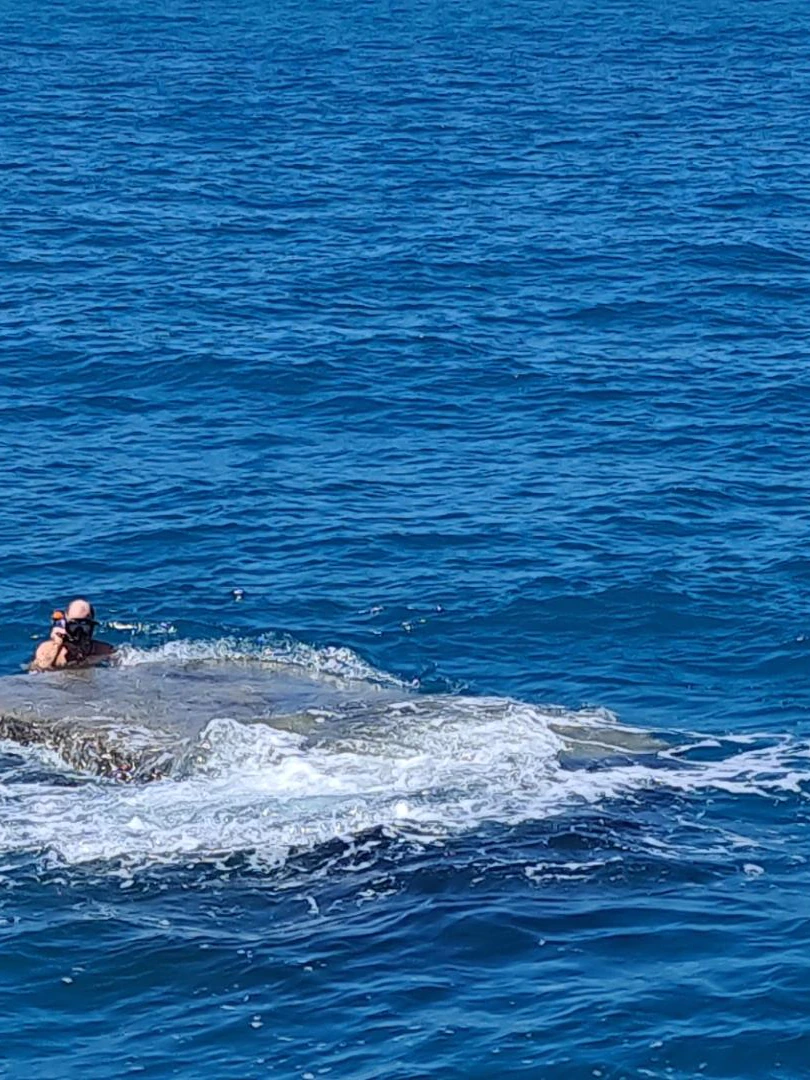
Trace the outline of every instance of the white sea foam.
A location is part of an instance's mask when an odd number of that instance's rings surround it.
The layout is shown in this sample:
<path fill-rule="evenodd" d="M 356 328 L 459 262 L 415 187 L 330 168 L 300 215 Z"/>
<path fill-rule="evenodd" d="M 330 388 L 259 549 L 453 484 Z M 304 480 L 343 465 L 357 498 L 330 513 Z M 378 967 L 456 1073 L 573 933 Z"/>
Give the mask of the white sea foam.
<path fill-rule="evenodd" d="M 437 838 L 492 822 L 510 824 L 560 815 L 573 807 L 630 797 L 637 801 L 657 787 L 677 793 L 718 790 L 734 794 L 771 795 L 799 791 L 810 777 L 810 749 L 789 739 L 730 743 L 723 759 L 698 763 L 682 760 L 678 750 L 656 749 L 645 732 L 615 725 L 604 713 L 555 711 L 501 698 L 419 696 L 381 705 L 378 713 L 350 726 L 308 735 L 222 718 L 210 721 L 202 737 L 208 751 L 199 770 L 181 780 L 130 786 L 93 780 L 76 788 L 17 782 L 0 785 L 0 848 L 2 852 L 42 850 L 55 862 L 71 864 L 124 859 L 133 866 L 250 851 L 264 866 L 283 862 L 291 850 L 310 849 L 335 838 L 351 839 L 373 827 Z M 601 763 L 596 751 L 591 768 L 571 767 L 565 756 L 578 746 L 602 743 L 611 751 Z M 616 753 L 623 742 L 643 752 Z"/>
<path fill-rule="evenodd" d="M 802 791 L 810 776 L 810 748 L 789 738 L 690 738 L 678 746 L 621 724 L 608 711 L 547 708 L 503 698 L 418 694 L 346 649 L 310 647 L 291 640 L 249 641 L 226 639 L 209 643 L 175 640 L 150 650 L 126 645 L 120 652 L 119 673 L 56 687 L 48 682 L 14 683 L 15 693 L 63 701 L 69 690 L 84 703 L 93 688 L 99 700 L 127 703 L 126 715 L 157 716 L 161 723 L 191 709 L 202 727 L 194 768 L 179 779 L 132 786 L 95 780 L 74 787 L 26 781 L 18 768 L 0 782 L 0 853 L 36 851 L 61 864 L 126 861 L 130 866 L 250 852 L 264 865 L 281 864 L 292 850 L 310 849 L 335 838 L 352 839 L 373 828 L 437 839 L 489 823 L 512 824 L 564 814 L 572 808 L 623 798 L 640 802 L 655 788 L 677 793 L 723 791 L 732 795 L 777 795 Z M 53 768 L 58 759 L 50 752 L 33 749 L 22 752 Z M 304 711 L 295 723 L 281 722 L 291 709 Z M 692 760 L 709 752 L 714 760 Z"/>
<path fill-rule="evenodd" d="M 405 686 L 401 680 L 370 665 L 351 649 L 337 646 L 314 647 L 291 638 L 270 636 L 258 642 L 254 639 L 230 637 L 214 640 L 198 641 L 186 639 L 171 640 L 157 647 L 145 648 L 127 643 L 117 649 L 117 664 L 123 667 L 162 663 L 172 665 L 198 661 L 246 661 L 299 668 L 311 673 L 390 686 Z"/>

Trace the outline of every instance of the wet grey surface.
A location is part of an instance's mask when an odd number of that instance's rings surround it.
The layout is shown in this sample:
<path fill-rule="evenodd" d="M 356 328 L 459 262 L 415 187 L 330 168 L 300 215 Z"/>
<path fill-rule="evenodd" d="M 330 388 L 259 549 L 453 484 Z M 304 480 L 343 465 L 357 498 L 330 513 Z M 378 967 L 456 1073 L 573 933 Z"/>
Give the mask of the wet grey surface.
<path fill-rule="evenodd" d="M 440 726 L 452 715 L 469 717 L 499 716 L 511 707 L 509 699 L 459 698 L 449 695 L 419 695 L 404 687 L 336 677 L 294 666 L 261 661 L 195 660 L 13 676 L 0 680 L 0 737 L 25 745 L 40 745 L 56 752 L 71 768 L 121 780 L 147 780 L 183 775 L 205 761 L 208 750 L 206 728 L 213 719 L 231 719 L 243 723 L 263 723 L 316 738 L 320 743 L 354 747 L 357 739 L 382 737 L 390 727 L 393 741 L 408 743 L 408 727 Z M 574 766 L 617 756 L 654 752 L 665 745 L 649 733 L 617 726 L 607 715 L 575 713 L 549 707 L 541 720 L 564 741 L 560 757 Z"/>
<path fill-rule="evenodd" d="M 244 723 L 261 722 L 306 733 L 326 717 L 361 711 L 409 696 L 405 689 L 311 673 L 302 668 L 252 661 L 190 661 L 173 664 L 161 663 L 20 675 L 0 679 L 0 736 L 22 744 L 39 744 L 57 752 L 70 767 L 120 779 L 156 779 L 186 770 L 206 755 L 203 733 L 212 719 L 227 718 Z"/>

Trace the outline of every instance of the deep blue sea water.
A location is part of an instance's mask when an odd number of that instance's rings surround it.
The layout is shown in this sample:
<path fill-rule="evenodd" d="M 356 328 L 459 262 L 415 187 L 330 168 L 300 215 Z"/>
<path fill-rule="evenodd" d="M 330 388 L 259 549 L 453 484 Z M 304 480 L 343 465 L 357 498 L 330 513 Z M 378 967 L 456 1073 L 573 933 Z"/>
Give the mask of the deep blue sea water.
<path fill-rule="evenodd" d="M 795 0 L 357 2 L 21 0 L 0 10 L 0 632 L 3 676 L 18 674 L 57 605 L 87 593 L 130 667 L 153 660 L 171 676 L 191 657 L 261 666 L 268 653 L 318 677 L 338 672 L 415 693 L 426 711 L 384 711 L 331 747 L 252 725 L 224 725 L 212 765 L 183 778 L 133 786 L 79 773 L 40 748 L 0 743 L 0 1077 L 97 1079 L 115 1076 L 251 1078 L 810 1077 L 810 682 L 810 147 L 810 11 Z M 632 728 L 627 747 L 565 762 L 549 716 Z"/>

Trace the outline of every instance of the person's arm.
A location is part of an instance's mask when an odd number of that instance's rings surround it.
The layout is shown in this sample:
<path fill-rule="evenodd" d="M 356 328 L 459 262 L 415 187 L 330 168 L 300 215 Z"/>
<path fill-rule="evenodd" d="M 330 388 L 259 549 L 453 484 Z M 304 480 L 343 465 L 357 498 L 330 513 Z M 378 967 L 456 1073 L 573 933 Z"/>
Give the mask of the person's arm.
<path fill-rule="evenodd" d="M 67 662 L 67 654 L 64 628 L 56 627 L 52 630 L 50 639 L 40 644 L 37 649 L 33 660 L 30 666 L 30 670 L 50 670 L 56 668 L 64 667 Z"/>

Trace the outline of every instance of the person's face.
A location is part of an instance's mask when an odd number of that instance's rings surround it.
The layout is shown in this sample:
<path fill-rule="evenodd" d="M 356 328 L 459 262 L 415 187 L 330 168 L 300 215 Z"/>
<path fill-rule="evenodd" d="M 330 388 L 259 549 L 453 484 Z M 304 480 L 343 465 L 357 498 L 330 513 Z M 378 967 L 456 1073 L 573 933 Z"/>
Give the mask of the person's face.
<path fill-rule="evenodd" d="M 89 603 L 79 600 L 71 603 L 67 610 L 65 620 L 65 630 L 68 643 L 77 651 L 85 653 L 89 652 L 92 647 L 93 636 L 95 624 Z"/>

